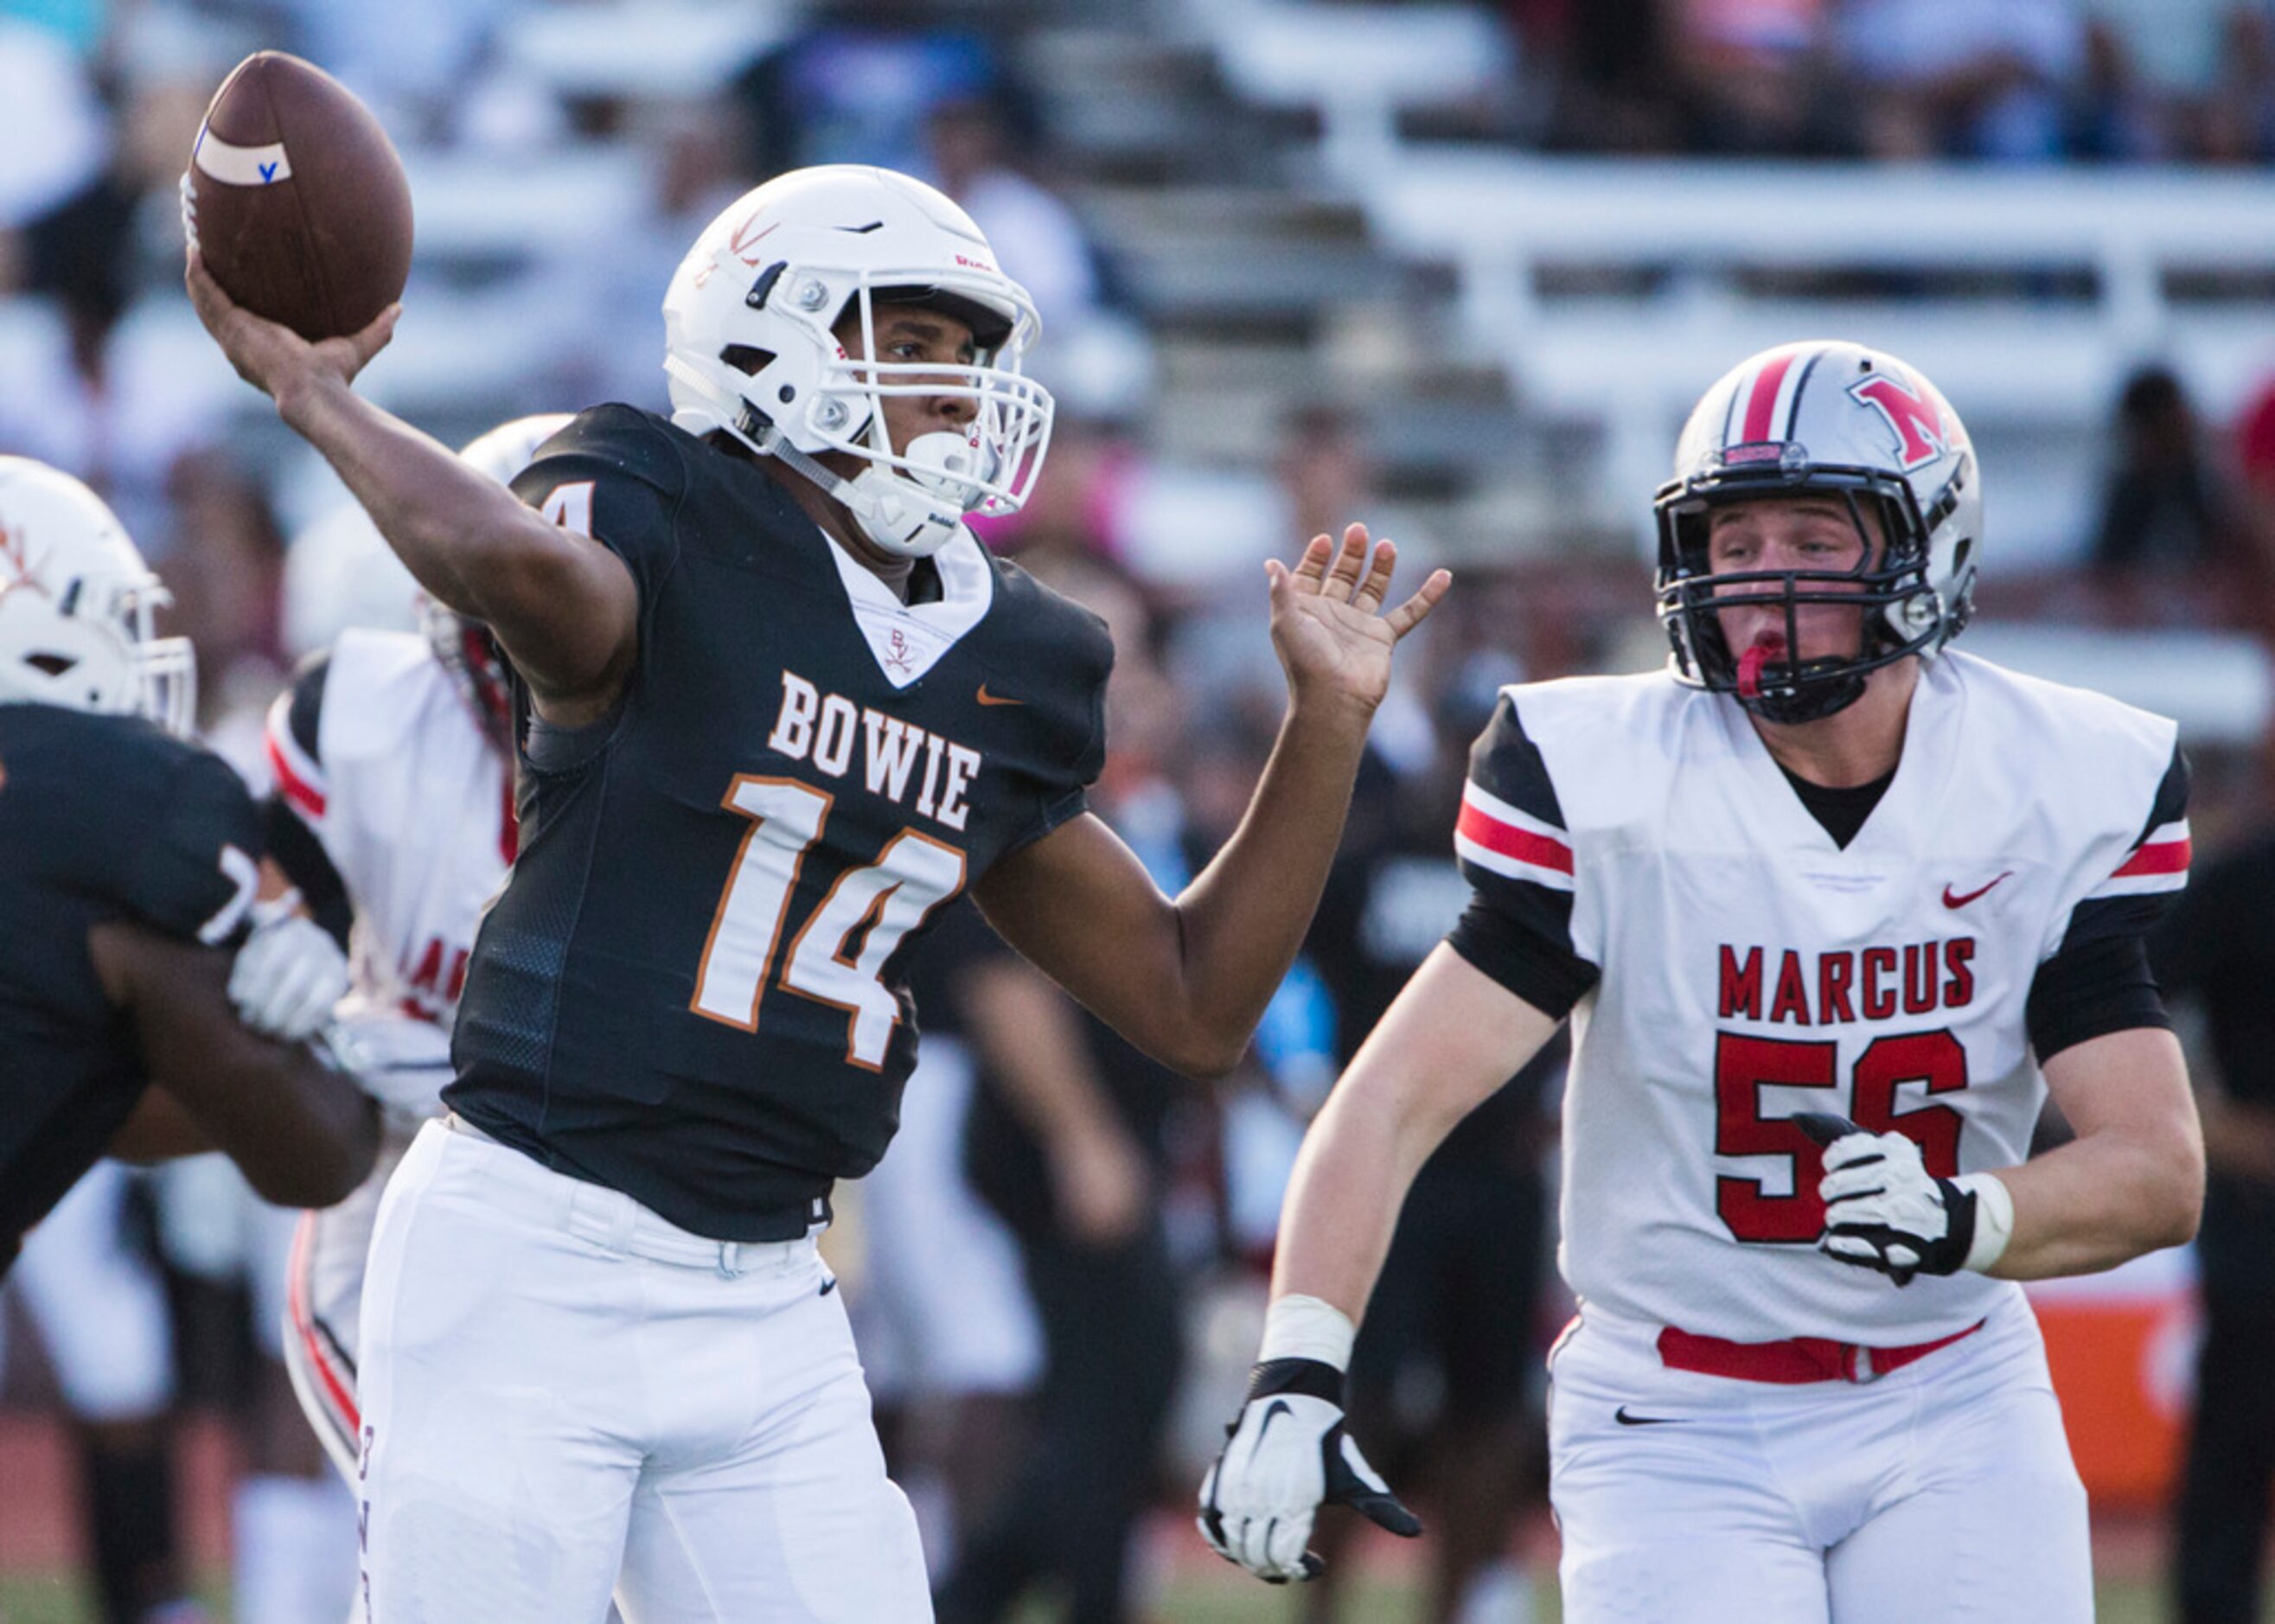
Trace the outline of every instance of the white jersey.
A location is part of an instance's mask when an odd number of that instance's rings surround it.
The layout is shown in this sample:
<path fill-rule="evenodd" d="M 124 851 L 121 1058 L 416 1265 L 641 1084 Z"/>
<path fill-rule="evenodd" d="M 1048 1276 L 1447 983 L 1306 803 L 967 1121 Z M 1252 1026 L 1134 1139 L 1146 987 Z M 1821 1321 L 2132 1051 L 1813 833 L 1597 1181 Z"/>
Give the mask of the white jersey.
<path fill-rule="evenodd" d="M 327 663 L 306 674 L 271 711 L 267 744 L 281 796 L 314 835 L 344 883 L 356 918 L 351 940 L 352 989 L 343 1014 L 393 1012 L 450 1029 L 480 918 L 507 876 L 518 843 L 511 781 L 503 756 L 487 736 L 471 700 L 421 636 L 353 630 L 341 636 Z"/>
<path fill-rule="evenodd" d="M 1573 1009 L 1575 1045 L 1564 1113 L 1561 1268 L 1579 1297 L 1632 1319 L 1743 1342 L 1808 1335 L 1879 1346 L 1908 1346 L 1968 1328 L 2020 1289 L 1978 1273 L 1921 1278 L 1907 1288 L 1819 1255 L 1818 1150 L 1786 1116 L 1825 1109 L 1916 1138 L 1938 1175 L 2007 1167 L 2024 1160 L 2046 1089 L 2030 1046 L 2026 1006 L 2039 966 L 2067 945 L 2139 931 L 2186 877 L 2185 775 L 2172 721 L 1953 653 L 1923 665 L 1900 768 L 1855 839 L 1843 850 L 1803 804 L 1735 700 L 1679 686 L 1664 674 L 1512 686 L 1475 751 L 1455 843 L 1485 915 L 1593 966 L 1597 978 Z"/>

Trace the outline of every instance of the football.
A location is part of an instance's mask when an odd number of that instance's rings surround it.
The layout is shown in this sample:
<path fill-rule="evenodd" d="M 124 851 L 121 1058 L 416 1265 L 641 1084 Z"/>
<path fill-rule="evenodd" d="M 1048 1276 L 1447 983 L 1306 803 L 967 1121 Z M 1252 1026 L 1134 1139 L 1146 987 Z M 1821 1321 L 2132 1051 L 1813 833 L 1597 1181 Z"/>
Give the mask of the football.
<path fill-rule="evenodd" d="M 414 236 L 409 188 L 401 161 L 378 120 L 352 93 L 317 67 L 290 54 L 265 49 L 245 59 L 223 81 L 207 109 L 181 185 L 185 228 L 214 278 L 239 305 L 315 341 L 358 332 L 399 297 L 407 279 Z"/>

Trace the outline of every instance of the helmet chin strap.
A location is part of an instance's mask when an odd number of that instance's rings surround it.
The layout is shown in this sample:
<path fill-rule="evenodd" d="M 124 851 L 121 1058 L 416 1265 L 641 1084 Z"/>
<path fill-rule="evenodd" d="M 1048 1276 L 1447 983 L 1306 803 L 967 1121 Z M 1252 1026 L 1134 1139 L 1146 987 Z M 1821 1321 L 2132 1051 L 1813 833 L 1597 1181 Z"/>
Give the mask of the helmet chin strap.
<path fill-rule="evenodd" d="M 714 413 L 675 414 L 695 417 L 705 427 L 722 427 L 756 454 L 775 458 L 845 506 L 871 542 L 897 557 L 927 557 L 953 538 L 960 527 L 964 508 L 944 495 L 927 499 L 886 469 L 872 465 L 850 481 L 790 442 L 783 430 L 746 400 L 724 395 L 706 377 L 676 356 L 666 357 L 665 370 L 703 397 L 717 409 Z"/>

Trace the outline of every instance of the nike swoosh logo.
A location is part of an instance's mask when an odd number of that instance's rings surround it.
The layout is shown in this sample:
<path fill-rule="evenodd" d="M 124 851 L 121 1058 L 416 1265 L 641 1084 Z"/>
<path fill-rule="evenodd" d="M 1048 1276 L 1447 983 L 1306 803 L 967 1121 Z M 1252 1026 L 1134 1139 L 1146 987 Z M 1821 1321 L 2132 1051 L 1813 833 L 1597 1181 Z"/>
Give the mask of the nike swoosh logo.
<path fill-rule="evenodd" d="M 831 1294 L 835 1288 L 838 1283 L 836 1279 L 833 1276 L 826 1280 L 819 1291 L 818 1295 L 824 1296 Z"/>
<path fill-rule="evenodd" d="M 991 694 L 984 682 L 979 685 L 977 695 L 977 702 L 983 706 L 1020 706 L 1025 703 L 1023 699 Z"/>
<path fill-rule="evenodd" d="M 1948 883 L 1945 888 L 1942 897 L 1943 904 L 1948 909 L 1959 909 L 1979 898 L 2013 874 L 2013 871 L 2007 871 L 1982 887 L 1962 895 L 1954 895 Z"/>
<path fill-rule="evenodd" d="M 1633 1426 L 1679 1424 L 1683 1418 L 1673 1417 L 1652 1417 L 1630 1415 L 1623 1404 L 1615 1412 L 1614 1419 L 1621 1424 Z"/>
<path fill-rule="evenodd" d="M 1283 1400 L 1275 1400 L 1268 1406 L 1256 1437 L 1255 1448 L 1259 1450 L 1272 1424 L 1281 1416 L 1292 1414 L 1292 1408 Z"/>

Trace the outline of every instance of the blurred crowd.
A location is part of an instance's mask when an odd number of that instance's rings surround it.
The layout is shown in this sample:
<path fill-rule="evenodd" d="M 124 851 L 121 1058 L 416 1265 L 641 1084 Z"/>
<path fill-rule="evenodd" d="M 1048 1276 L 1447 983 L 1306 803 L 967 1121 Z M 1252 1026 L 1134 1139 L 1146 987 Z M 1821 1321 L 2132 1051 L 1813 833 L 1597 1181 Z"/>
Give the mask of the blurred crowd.
<path fill-rule="evenodd" d="M 1048 474 L 1032 504 L 986 538 L 1107 617 L 1119 651 L 1099 807 L 1171 891 L 1229 834 L 1281 709 L 1258 552 L 1220 535 L 1299 540 L 1358 517 L 1401 542 L 1416 578 L 1444 555 L 1374 466 L 1367 422 L 1334 397 L 1304 401 L 1263 431 L 1274 457 L 1170 499 L 1157 477 L 1151 413 L 1160 359 L 1051 142 L 1016 49 L 1018 25 L 1092 18 L 1080 5 L 711 7 L 717 42 L 585 90 L 503 45 L 510 29 L 582 11 L 511 0 L 0 1 L 0 446 L 73 472 L 108 498 L 175 594 L 170 628 L 196 638 L 205 736 L 261 785 L 260 718 L 296 661 L 351 624 L 412 624 L 413 589 L 363 520 L 283 437 L 204 344 L 181 298 L 175 185 L 208 96 L 246 50 L 280 45 L 322 63 L 367 98 L 407 154 L 520 159 L 579 142 L 637 155 L 644 180 L 638 217 L 582 223 L 606 250 L 418 270 L 406 305 L 511 292 L 525 365 L 419 416 L 454 442 L 518 412 L 662 400 L 657 300 L 679 253 L 721 204 L 782 167 L 860 160 L 924 175 L 964 204 L 1046 314 L 1039 372 L 1062 401 Z M 1148 1506 L 1183 1499 L 1236 1401 L 1260 1310 L 1281 1190 L 1302 1129 L 1350 1051 L 1464 903 L 1448 840 L 1467 748 L 1500 684 L 1654 659 L 1647 569 L 1630 560 L 1568 569 L 1463 555 L 1457 585 L 1385 706 L 1315 935 L 1239 1077 L 1203 1089 L 1148 1063 L 999 949 L 975 917 L 952 923 L 919 976 L 926 1040 L 900 1142 L 836 1238 L 896 1468 L 919 1506 L 948 1620 L 998 1619 L 1043 1586 L 1078 1620 L 1133 1617 L 1151 1583 L 1130 1536 Z M 1561 152 L 2259 164 L 2275 158 L 2275 3 L 2255 0 L 1501 0 L 1519 78 L 1500 97 L 1441 115 L 1483 135 Z M 344 1616 L 355 1531 L 282 1393 L 275 1365 L 286 1222 L 201 1163 L 155 1177 L 109 1170 L 44 1229 L 16 1277 L 3 1399 L 37 1400 L 72 1416 L 106 1620 L 192 1619 L 167 1453 L 183 1405 L 227 1415 L 240 1431 L 235 1616 L 255 1622 Z M 1426 1172 L 1400 1234 L 1399 1300 L 1378 1300 L 1354 1371 L 1356 1427 L 1432 1522 L 1432 1616 L 1481 1624 L 1527 1617 L 1516 1530 L 1541 1493 L 1540 1355 L 1566 1310 L 1547 1261 L 1558 1066 L 1553 1056 L 1466 1126 Z M 2028 584 L 2037 612 L 2132 627 L 2219 628 L 2275 644 L 2275 390 L 2233 424 L 2200 421 L 2181 377 L 2146 366 L 2111 404 L 2099 525 L 2058 579 Z M 2231 1084 L 2225 1165 L 2241 1190 L 2205 1249 L 2269 1212 L 2275 1130 L 2228 1060 L 2271 1051 L 2231 1037 L 2203 1070 Z M 2199 849 L 2242 849 L 2269 819 L 2275 753 L 2249 744 L 2200 758 Z M 994 1080 L 1023 1065 L 1078 1071 L 1091 1103 L 1062 1122 L 1024 1121 Z M 2243 1349 L 2271 1311 L 2255 1276 L 2239 1287 Z M 2174 983 L 2214 1003 L 2224 982 L 2174 968 Z M 2007 586 L 1993 555 L 1984 598 L 1995 616 Z"/>
<path fill-rule="evenodd" d="M 2275 154 L 2275 12 L 2260 0 L 1504 0 L 1502 11 L 1548 95 L 1525 133 L 1555 149 L 1822 158 L 1955 158 L 1992 162 L 2261 163 Z"/>

